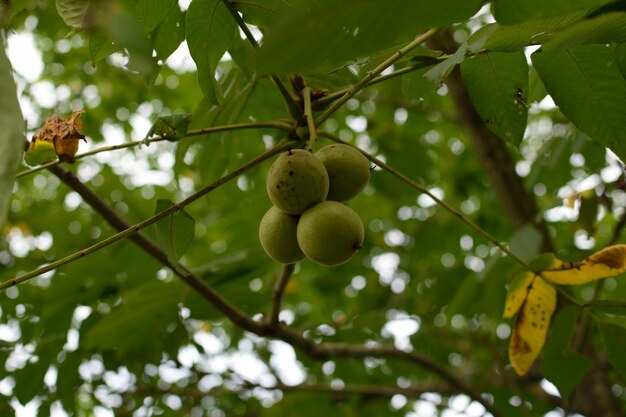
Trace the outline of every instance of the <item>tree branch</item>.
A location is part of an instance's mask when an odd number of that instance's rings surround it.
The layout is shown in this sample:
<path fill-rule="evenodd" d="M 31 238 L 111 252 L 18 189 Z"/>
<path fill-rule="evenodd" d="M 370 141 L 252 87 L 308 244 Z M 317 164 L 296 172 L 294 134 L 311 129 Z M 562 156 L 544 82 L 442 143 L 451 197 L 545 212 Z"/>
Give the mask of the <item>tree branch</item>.
<path fill-rule="evenodd" d="M 130 236 L 185 207 L 210 192 L 240 175 L 249 169 L 259 164 L 273 156 L 294 145 L 297 141 L 288 141 L 284 140 L 269 150 L 200 190 L 187 198 L 163 211 L 158 213 L 151 217 L 87 248 L 25 274 L 0 283 L 0 290 L 6 289 L 67 264 L 82 258 Z"/>
<path fill-rule="evenodd" d="M 285 121 L 275 120 L 277 121 L 267 121 L 217 126 L 197 129 L 188 131 L 185 137 L 197 136 L 200 135 L 227 131 L 265 128 L 270 128 L 282 130 L 286 132 L 290 132 L 295 129 L 292 125 Z M 146 140 L 139 140 L 111 146 L 101 147 L 75 156 L 76 160 L 103 152 L 111 151 L 144 145 Z M 60 165 L 64 161 L 57 160 L 20 172 L 14 177 L 17 178 L 31 174 L 35 172 L 55 166 Z M 156 137 L 148 140 L 149 144 L 150 143 L 163 141 L 167 139 L 160 137 Z"/>
<path fill-rule="evenodd" d="M 444 367 L 426 356 L 418 353 L 401 351 L 392 347 L 351 345 L 340 343 L 317 343 L 308 339 L 288 326 L 275 320 L 268 323 L 256 321 L 236 307 L 187 269 L 179 265 L 174 265 L 160 248 L 141 233 L 136 233 L 128 237 L 137 245 L 171 270 L 200 295 L 225 315 L 228 319 L 241 328 L 261 336 L 276 338 L 292 345 L 313 359 L 324 360 L 335 357 L 352 358 L 380 357 L 401 359 L 416 364 L 437 375 L 454 389 L 465 393 L 480 403 L 494 415 L 498 415 L 484 399 L 467 384 Z M 62 167 L 54 167 L 49 170 L 76 192 L 115 229 L 123 231 L 132 227 L 90 189 L 79 181 L 70 171 Z M 284 265 L 274 290 L 271 317 L 277 317 L 277 313 L 280 309 L 280 300 L 294 265 Z"/>
<path fill-rule="evenodd" d="M 276 280 L 272 295 L 272 302 L 270 312 L 267 318 L 267 325 L 273 325 L 279 323 L 279 313 L 280 313 L 283 296 L 291 275 L 295 268 L 295 264 L 286 264 L 282 266 L 278 279 Z"/>
<path fill-rule="evenodd" d="M 240 395 L 254 389 L 259 388 L 270 391 L 277 390 L 284 392 L 304 392 L 327 393 L 334 396 L 346 397 L 350 395 L 361 395 L 370 398 L 384 398 L 396 395 L 403 395 L 411 399 L 417 399 L 423 394 L 429 392 L 436 392 L 445 395 L 454 393 L 447 385 L 435 382 L 426 381 L 412 384 L 406 388 L 391 385 L 357 384 L 348 384 L 338 387 L 334 387 L 329 384 L 317 383 L 305 383 L 294 385 L 288 385 L 280 383 L 270 386 L 245 381 L 240 388 L 232 389 L 218 387 L 205 391 L 193 388 L 183 388 L 173 385 L 164 391 L 152 386 L 141 387 L 134 391 L 136 393 L 157 395 L 171 393 L 181 396 L 190 396 L 196 398 L 203 398 L 209 396 L 217 396 Z"/>
<path fill-rule="evenodd" d="M 313 117 L 312 108 L 311 95 L 311 91 L 310 87 L 306 87 L 302 90 L 302 94 L 304 102 L 304 113 L 306 120 L 308 128 L 309 134 L 309 138 L 307 144 L 307 148 L 309 152 L 313 152 L 317 138 L 316 125 Z"/>

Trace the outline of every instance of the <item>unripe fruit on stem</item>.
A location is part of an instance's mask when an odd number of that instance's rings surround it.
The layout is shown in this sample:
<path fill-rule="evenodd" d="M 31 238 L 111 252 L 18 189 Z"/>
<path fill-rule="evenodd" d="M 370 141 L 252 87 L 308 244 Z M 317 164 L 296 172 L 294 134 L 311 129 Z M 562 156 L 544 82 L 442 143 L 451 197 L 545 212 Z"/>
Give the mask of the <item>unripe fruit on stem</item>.
<path fill-rule="evenodd" d="M 362 221 L 353 210 L 344 204 L 332 201 L 325 201 L 314 206 L 305 211 L 300 218 L 297 228 L 297 240 L 306 257 L 319 264 L 329 266 L 339 265 L 349 261 L 352 257 L 361 247 L 364 237 L 364 229 Z"/>
<path fill-rule="evenodd" d="M 348 201 L 360 193 L 366 185 L 370 177 L 370 168 L 368 159 L 360 152 L 356 149 L 348 145 L 342 144 L 333 144 L 324 147 L 318 150 L 315 155 L 323 164 L 328 172 L 329 180 L 329 191 L 327 199 L 337 201 Z"/>
<path fill-rule="evenodd" d="M 313 205 L 324 200 L 327 195 L 329 187 L 328 175 L 322 163 L 310 152 L 300 149 L 295 149 L 284 153 L 274 162 L 268 173 L 266 184 L 268 194 L 270 199 L 278 208 L 287 213 L 297 215 Z"/>
<path fill-rule="evenodd" d="M 259 231 L 259 237 L 263 248 L 268 255 L 276 261 L 287 264 L 297 262 L 305 257 L 299 246 L 297 240 L 297 231 L 298 217 L 285 213 L 273 205 L 265 214 L 260 222 Z"/>

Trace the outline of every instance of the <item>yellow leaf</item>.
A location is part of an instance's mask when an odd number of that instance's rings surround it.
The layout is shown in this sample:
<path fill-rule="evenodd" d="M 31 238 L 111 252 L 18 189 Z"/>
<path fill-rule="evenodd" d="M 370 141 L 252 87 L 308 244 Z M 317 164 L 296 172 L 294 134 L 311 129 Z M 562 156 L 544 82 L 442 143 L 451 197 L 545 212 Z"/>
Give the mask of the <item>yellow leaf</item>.
<path fill-rule="evenodd" d="M 511 283 L 508 290 L 505 305 L 503 316 L 505 318 L 511 318 L 518 312 L 526 299 L 530 286 L 533 281 L 534 275 L 532 272 L 525 272 L 514 279 Z"/>
<path fill-rule="evenodd" d="M 553 283 L 558 284 L 575 285 L 584 284 L 596 280 L 617 275 L 626 271 L 626 245 L 620 244 L 605 248 L 597 252 L 580 262 L 573 263 L 556 261 L 552 268 L 541 272 L 541 276 Z"/>
<path fill-rule="evenodd" d="M 509 357 L 512 365 L 518 375 L 525 375 L 543 348 L 551 317 L 556 307 L 556 291 L 554 287 L 537 275 L 531 275 L 531 283 L 512 332 L 509 348 Z"/>

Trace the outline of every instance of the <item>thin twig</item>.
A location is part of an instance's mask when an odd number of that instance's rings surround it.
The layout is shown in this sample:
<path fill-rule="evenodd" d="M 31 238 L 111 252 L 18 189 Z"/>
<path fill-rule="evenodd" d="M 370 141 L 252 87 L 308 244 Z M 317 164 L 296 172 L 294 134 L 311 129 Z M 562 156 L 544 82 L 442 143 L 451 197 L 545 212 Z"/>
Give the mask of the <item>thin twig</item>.
<path fill-rule="evenodd" d="M 424 62 L 410 66 L 408 66 L 384 75 L 380 75 L 370 80 L 363 88 L 369 87 L 388 80 L 394 78 L 425 68 Z M 333 102 L 348 92 L 349 88 L 344 89 L 333 92 L 317 100 L 313 104 L 313 106 L 316 110 L 322 108 Z"/>
<path fill-rule="evenodd" d="M 476 390 L 447 368 L 427 356 L 417 352 L 409 352 L 386 346 L 371 346 L 353 345 L 342 343 L 317 343 L 306 338 L 289 327 L 279 323 L 273 327 L 272 335 L 294 346 L 299 348 L 311 357 L 320 360 L 326 360 L 339 357 L 358 359 L 371 357 L 382 358 L 394 358 L 414 363 L 435 374 L 455 388 L 464 393 L 474 400 L 480 403 L 495 417 L 499 414 L 488 401 L 483 398 Z"/>
<path fill-rule="evenodd" d="M 267 323 L 270 325 L 274 325 L 279 323 L 279 314 L 281 310 L 282 301 L 284 293 L 290 278 L 295 268 L 295 264 L 286 264 L 282 266 L 279 276 L 276 281 L 272 294 L 272 298 L 271 309 L 269 314 Z"/>
<path fill-rule="evenodd" d="M 294 145 L 296 141 L 282 141 L 274 147 L 212 183 L 178 203 L 159 213 L 110 237 L 99 242 L 87 248 L 20 276 L 10 279 L 4 282 L 0 283 L 0 290 L 6 289 L 67 264 L 77 260 L 102 249 L 125 238 L 130 236 L 145 228 L 170 215 L 188 205 L 217 188 L 271 157 Z"/>
<path fill-rule="evenodd" d="M 311 94 L 311 88 L 307 86 L 302 90 L 302 94 L 304 101 L 304 113 L 306 120 L 308 128 L 309 134 L 309 139 L 307 143 L 307 148 L 309 152 L 313 152 L 317 138 L 317 133 L 312 111 Z"/>
<path fill-rule="evenodd" d="M 369 384 L 345 384 L 341 386 L 333 386 L 329 384 L 317 383 L 304 383 L 296 385 L 287 385 L 280 382 L 271 386 L 246 381 L 239 388 L 232 388 L 216 387 L 204 392 L 196 388 L 171 386 L 165 391 L 153 386 L 141 386 L 132 393 L 159 395 L 168 393 L 200 399 L 205 397 L 239 395 L 258 388 L 269 391 L 278 390 L 285 392 L 307 392 L 326 393 L 339 396 L 362 395 L 371 398 L 380 398 L 391 397 L 395 395 L 403 395 L 409 398 L 418 398 L 426 392 L 435 392 L 445 395 L 454 393 L 447 385 L 435 382 L 427 381 L 415 383 L 407 387 L 400 387 L 393 385 Z"/>
<path fill-rule="evenodd" d="M 341 107 L 346 102 L 362 89 L 378 75 L 413 49 L 419 46 L 435 35 L 438 31 L 435 29 L 431 29 L 419 36 L 413 41 L 401 48 L 390 57 L 371 71 L 369 71 L 367 75 L 351 88 L 340 98 L 333 102 L 315 121 L 316 126 L 320 126 L 325 121 Z"/>
<path fill-rule="evenodd" d="M 202 128 L 188 131 L 185 137 L 196 136 L 206 134 L 228 131 L 263 128 L 270 128 L 282 130 L 288 132 L 293 131 L 293 126 L 285 121 L 275 120 L 277 121 L 267 121 L 227 125 Z M 101 147 L 75 156 L 76 160 L 100 153 L 105 152 L 129 148 L 146 144 L 146 140 L 139 140 L 111 146 Z M 15 177 L 16 179 L 54 166 L 60 165 L 63 161 L 57 160 L 30 169 L 19 172 Z M 148 143 L 159 142 L 168 139 L 160 137 L 148 139 Z"/>
<path fill-rule="evenodd" d="M 406 176 L 372 155 L 328 132 L 324 131 L 318 131 L 318 135 L 329 139 L 336 142 L 346 144 L 357 149 L 367 158 L 372 162 L 407 184 L 411 187 L 428 196 L 443 208 L 458 218 L 468 226 L 477 232 L 486 239 L 491 242 L 506 254 L 521 265 L 527 268 L 528 264 L 517 256 L 512 251 L 486 231 L 463 215 L 463 214 L 436 196 L 426 188 Z"/>

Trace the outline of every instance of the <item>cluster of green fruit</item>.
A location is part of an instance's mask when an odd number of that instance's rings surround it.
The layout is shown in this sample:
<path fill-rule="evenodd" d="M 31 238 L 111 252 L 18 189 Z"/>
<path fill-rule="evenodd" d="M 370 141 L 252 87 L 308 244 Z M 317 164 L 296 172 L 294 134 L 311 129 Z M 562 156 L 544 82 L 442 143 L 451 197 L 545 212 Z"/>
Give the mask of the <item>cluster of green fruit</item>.
<path fill-rule="evenodd" d="M 360 152 L 351 146 L 342 144 L 332 144 L 319 149 L 315 154 L 301 149 L 290 150 L 280 155 L 270 168 L 266 183 L 268 195 L 274 204 L 266 213 L 260 223 L 259 234 L 261 243 L 266 253 L 274 260 L 285 264 L 297 262 L 305 257 L 321 265 L 333 266 L 345 263 L 360 249 L 364 238 L 364 229 L 362 221 L 354 211 L 343 203 L 351 199 L 361 192 L 369 180 L 370 172 L 368 159 Z"/>

